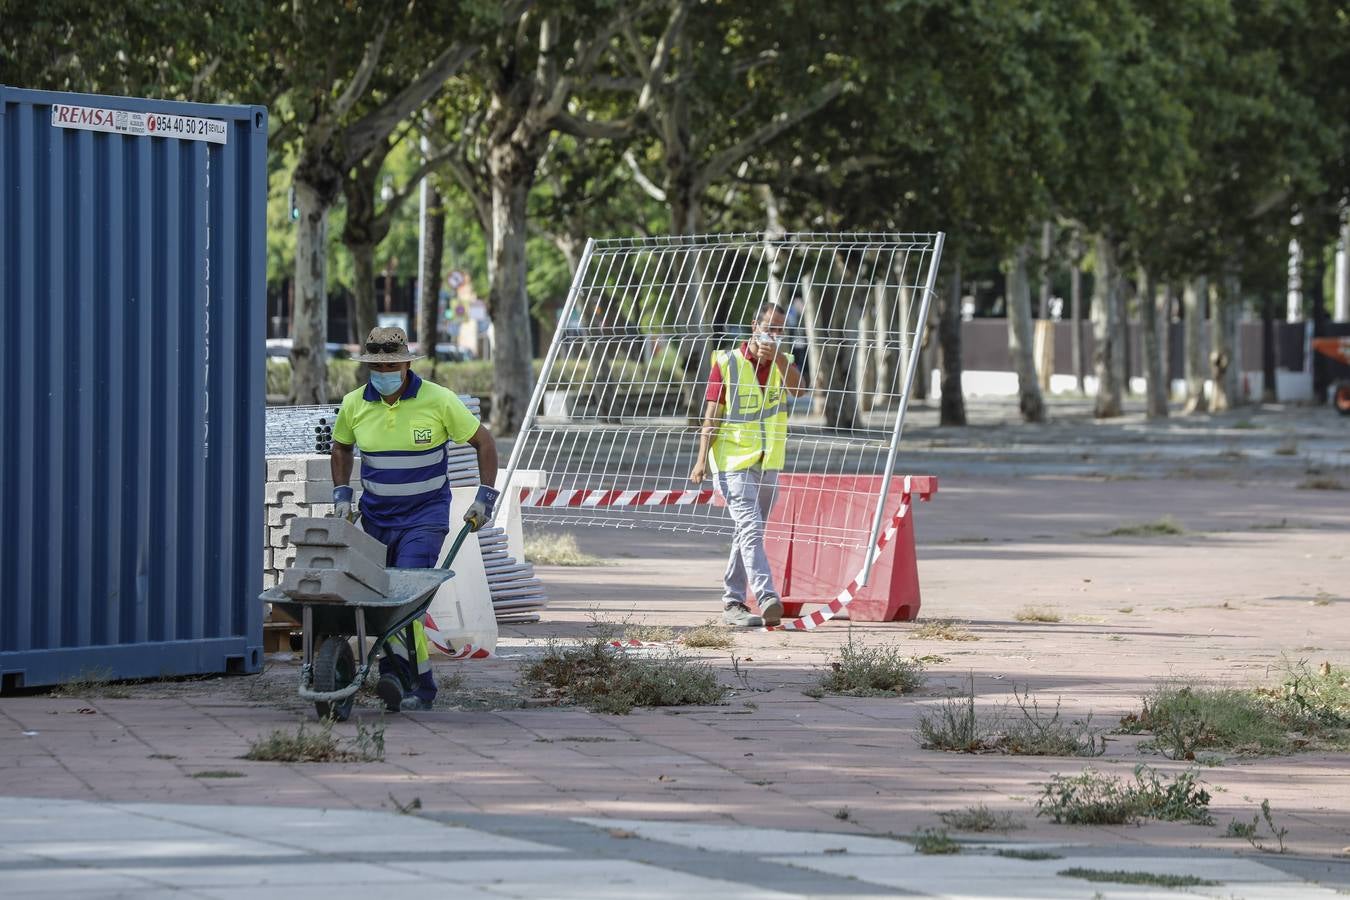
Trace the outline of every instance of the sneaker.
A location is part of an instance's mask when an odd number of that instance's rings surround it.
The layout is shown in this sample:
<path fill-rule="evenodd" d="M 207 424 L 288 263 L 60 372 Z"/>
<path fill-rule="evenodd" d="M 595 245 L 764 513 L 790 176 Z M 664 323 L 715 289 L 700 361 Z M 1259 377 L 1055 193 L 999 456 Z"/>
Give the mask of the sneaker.
<path fill-rule="evenodd" d="M 395 712 L 400 710 L 405 699 L 402 684 L 399 678 L 392 674 L 385 674 L 379 678 L 375 690 L 378 697 L 384 702 L 386 711 Z"/>
<path fill-rule="evenodd" d="M 726 606 L 722 618 L 724 624 L 735 627 L 744 627 L 751 628 L 764 626 L 764 621 L 761 617 L 751 613 L 748 607 L 740 603 L 733 603 Z"/>
<path fill-rule="evenodd" d="M 761 610 L 761 616 L 766 626 L 776 626 L 781 623 L 783 612 L 783 604 L 779 598 L 771 596 L 765 601 L 760 604 Z"/>
<path fill-rule="evenodd" d="M 402 711 L 428 711 L 432 709 L 433 705 L 432 701 L 423 699 L 414 695 L 410 695 L 402 699 L 400 707 Z"/>

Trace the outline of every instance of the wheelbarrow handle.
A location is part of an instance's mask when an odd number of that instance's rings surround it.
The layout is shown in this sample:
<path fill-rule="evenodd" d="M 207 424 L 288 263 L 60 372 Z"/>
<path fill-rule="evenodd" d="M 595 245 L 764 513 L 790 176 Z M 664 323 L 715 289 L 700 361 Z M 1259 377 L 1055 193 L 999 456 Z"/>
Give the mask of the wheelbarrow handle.
<path fill-rule="evenodd" d="M 444 560 L 440 563 L 439 568 L 444 569 L 449 569 L 453 561 L 456 557 L 464 541 L 471 531 L 471 523 L 466 522 L 459 532 L 449 551 Z"/>

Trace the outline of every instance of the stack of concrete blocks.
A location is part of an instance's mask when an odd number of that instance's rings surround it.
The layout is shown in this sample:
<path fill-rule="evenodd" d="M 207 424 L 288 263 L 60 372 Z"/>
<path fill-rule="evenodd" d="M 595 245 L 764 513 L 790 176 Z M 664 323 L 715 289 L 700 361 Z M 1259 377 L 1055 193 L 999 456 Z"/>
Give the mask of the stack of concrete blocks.
<path fill-rule="evenodd" d="M 348 603 L 365 603 L 387 597 L 391 580 L 385 568 L 386 546 L 346 520 L 329 517 L 295 517 L 289 523 L 291 544 L 296 554 L 293 565 L 282 574 L 281 590 L 294 599 L 315 602 Z"/>
<path fill-rule="evenodd" d="M 267 458 L 264 506 L 266 515 L 263 586 L 270 589 L 279 583 L 283 572 L 290 567 L 296 558 L 296 549 L 289 540 L 290 521 L 298 517 L 324 517 L 333 513 L 330 456 L 311 454 Z M 356 497 L 360 495 L 359 479 L 355 479 Z"/>

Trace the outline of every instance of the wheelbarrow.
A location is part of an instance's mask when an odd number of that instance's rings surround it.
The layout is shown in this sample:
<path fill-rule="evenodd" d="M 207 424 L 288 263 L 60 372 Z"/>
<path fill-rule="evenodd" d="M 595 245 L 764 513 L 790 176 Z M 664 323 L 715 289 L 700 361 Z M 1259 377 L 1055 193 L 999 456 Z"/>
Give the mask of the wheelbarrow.
<path fill-rule="evenodd" d="M 356 694 L 370 672 L 380 652 L 388 649 L 389 641 L 400 634 L 410 658 L 415 652 L 413 624 L 424 616 L 440 585 L 454 576 L 450 566 L 471 529 L 469 522 L 464 524 L 439 568 L 387 569 L 391 584 L 387 596 L 359 603 L 303 600 L 290 597 L 277 586 L 262 593 L 259 597 L 302 623 L 302 661 L 298 693 L 301 698 L 313 702 L 319 718 L 345 721 L 349 718 Z M 365 654 L 358 665 L 349 640 L 355 635 L 358 649 Z M 405 675 L 400 675 L 405 695 L 415 687 Z M 378 636 L 368 651 L 364 650 L 369 633 Z"/>
<path fill-rule="evenodd" d="M 1329 358 L 1346 365 L 1350 365 L 1350 337 L 1322 337 L 1313 339 L 1311 343 L 1314 350 Z M 1331 393 L 1333 405 L 1343 415 L 1350 415 L 1350 381 L 1342 380 L 1332 385 Z"/>

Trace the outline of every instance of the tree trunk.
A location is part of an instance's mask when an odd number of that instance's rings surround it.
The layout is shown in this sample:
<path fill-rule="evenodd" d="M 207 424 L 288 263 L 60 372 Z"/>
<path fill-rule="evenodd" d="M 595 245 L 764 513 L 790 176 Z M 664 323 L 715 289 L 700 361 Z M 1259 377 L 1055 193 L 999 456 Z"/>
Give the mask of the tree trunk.
<path fill-rule="evenodd" d="M 1262 359 L 1263 381 L 1261 403 L 1272 404 L 1278 402 L 1275 337 L 1274 328 L 1274 303 L 1268 293 L 1262 304 Z"/>
<path fill-rule="evenodd" d="M 1070 317 L 1072 325 L 1071 332 L 1071 350 L 1077 387 L 1080 394 L 1086 394 L 1085 378 L 1087 366 L 1085 355 L 1085 343 L 1082 338 L 1083 321 L 1082 310 L 1082 284 L 1080 263 L 1076 258 L 1070 270 L 1070 282 L 1071 304 Z"/>
<path fill-rule="evenodd" d="M 1205 338 L 1205 301 L 1208 291 L 1207 281 L 1202 278 L 1187 281 L 1183 290 L 1183 325 L 1184 331 L 1186 398 L 1184 412 L 1189 415 L 1207 412 L 1209 407 L 1205 386 L 1206 378 L 1207 342 Z"/>
<path fill-rule="evenodd" d="M 1142 269 L 1139 273 L 1139 307 L 1141 322 L 1146 383 L 1146 417 L 1152 419 L 1168 417 L 1167 393 L 1164 382 L 1164 369 L 1159 338 L 1156 291 L 1147 271 Z"/>
<path fill-rule="evenodd" d="M 873 305 L 864 301 L 862 312 L 858 318 L 855 369 L 857 376 L 855 380 L 856 392 L 855 400 L 860 414 L 871 410 L 873 393 L 876 387 L 875 366 L 873 343 L 875 338 Z M 871 300 L 875 301 L 878 294 L 886 289 L 885 283 L 873 283 L 872 289 L 868 293 Z"/>
<path fill-rule="evenodd" d="M 1158 332 L 1159 356 L 1161 363 L 1162 388 L 1164 399 L 1169 402 L 1172 395 L 1172 375 L 1171 363 L 1172 331 L 1171 326 L 1174 319 L 1173 311 L 1177 294 L 1175 283 L 1168 281 L 1162 288 L 1158 313 Z"/>
<path fill-rule="evenodd" d="M 903 374 L 897 374 L 897 364 L 898 352 L 894 346 L 896 339 L 902 336 L 905 323 L 900 323 L 901 335 L 890 334 L 892 312 L 896 300 L 895 293 L 897 289 L 885 283 L 876 286 L 873 322 L 874 348 L 874 393 L 872 405 L 892 403 L 897 395 Z M 916 394 L 920 391 L 916 384 Z"/>
<path fill-rule="evenodd" d="M 825 425 L 830 428 L 847 430 L 859 428 L 861 423 L 854 386 L 855 382 L 856 338 L 861 310 L 856 309 L 851 296 L 841 303 L 839 295 L 842 289 L 830 284 L 821 293 L 821 313 L 827 332 L 822 354 L 819 388 L 825 392 L 824 407 Z M 860 261 L 852 258 L 848 251 L 837 251 L 837 263 L 844 275 L 839 284 L 855 284 L 859 273 Z"/>
<path fill-rule="evenodd" d="M 1114 247 L 1107 237 L 1099 237 L 1097 241 L 1092 313 L 1094 340 L 1094 368 L 1098 383 L 1094 414 L 1095 418 L 1110 418 L 1120 416 L 1123 410 L 1124 363 L 1122 297 L 1115 260 Z"/>
<path fill-rule="evenodd" d="M 1238 357 L 1237 330 L 1240 307 L 1240 284 L 1236 275 L 1228 271 L 1211 286 L 1212 317 L 1213 321 L 1210 373 L 1214 391 L 1211 411 L 1223 412 L 1244 404 L 1240 389 L 1240 361 Z"/>
<path fill-rule="evenodd" d="M 297 174 L 294 183 L 300 217 L 297 224 L 293 345 L 291 350 L 292 382 L 289 402 L 293 405 L 318 405 L 328 402 L 326 335 L 327 329 L 326 256 L 328 215 L 333 196 L 317 189 Z"/>
<path fill-rule="evenodd" d="M 1033 323 L 1027 265 L 1028 248 L 1025 243 L 1016 248 L 1007 282 L 1007 320 L 1010 357 L 1018 378 L 1019 394 L 1019 406 L 1024 422 L 1041 423 L 1047 419 L 1035 365 L 1033 341 Z"/>
<path fill-rule="evenodd" d="M 444 242 L 446 218 L 444 197 L 433 184 L 428 195 L 428 221 L 427 234 L 424 239 L 426 248 L 424 262 L 425 272 L 420 274 L 419 287 L 421 294 L 421 321 L 417 323 L 418 339 L 422 353 L 431 360 L 431 370 L 434 381 L 436 365 L 435 346 L 438 340 L 441 318 L 439 306 L 440 287 L 444 257 Z"/>
<path fill-rule="evenodd" d="M 491 283 L 488 306 L 493 325 L 493 388 L 491 400 L 491 429 L 499 436 L 515 435 L 523 423 L 533 385 L 528 301 L 526 286 L 527 201 L 535 166 L 518 160 L 494 159 L 491 167 L 492 211 L 491 254 Z"/>
<path fill-rule="evenodd" d="M 817 296 L 810 274 L 804 271 L 800 279 L 800 286 L 803 303 L 803 323 L 807 341 L 807 355 L 809 366 L 808 378 L 811 384 L 812 412 L 817 415 L 823 414 L 826 394 L 824 390 L 825 384 L 822 378 L 823 368 L 823 355 L 819 332 L 821 326 Z"/>
<path fill-rule="evenodd" d="M 941 380 L 940 425 L 949 426 L 965 426 L 967 421 L 962 386 L 961 331 L 961 311 L 962 291 L 960 262 L 953 256 L 953 270 L 948 291 L 939 300 L 940 307 L 938 333 L 941 356 Z"/>
<path fill-rule="evenodd" d="M 354 274 L 353 297 L 354 295 L 355 317 L 354 325 L 357 343 L 364 342 L 370 331 L 377 325 L 377 308 L 374 258 L 376 245 L 368 243 L 345 243 L 353 260 Z"/>

